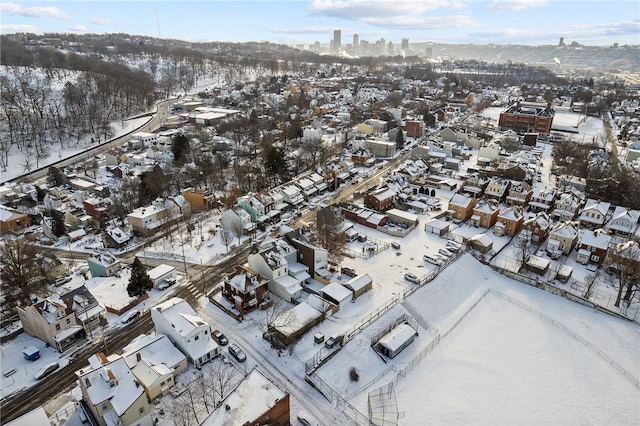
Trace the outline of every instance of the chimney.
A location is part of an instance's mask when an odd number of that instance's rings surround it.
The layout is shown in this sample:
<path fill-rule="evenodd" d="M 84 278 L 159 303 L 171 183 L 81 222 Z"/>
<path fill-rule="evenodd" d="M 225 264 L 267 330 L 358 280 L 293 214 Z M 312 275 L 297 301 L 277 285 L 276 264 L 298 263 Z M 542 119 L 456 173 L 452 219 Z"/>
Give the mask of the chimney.
<path fill-rule="evenodd" d="M 138 351 L 138 353 L 136 353 L 136 361 L 139 362 L 141 361 L 141 355 Z"/>

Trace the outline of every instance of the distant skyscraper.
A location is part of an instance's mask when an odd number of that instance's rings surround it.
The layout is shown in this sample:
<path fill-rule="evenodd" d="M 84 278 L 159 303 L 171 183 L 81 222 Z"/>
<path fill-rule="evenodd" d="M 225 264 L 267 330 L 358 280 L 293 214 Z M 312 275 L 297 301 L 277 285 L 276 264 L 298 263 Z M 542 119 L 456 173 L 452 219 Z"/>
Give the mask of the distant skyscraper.
<path fill-rule="evenodd" d="M 359 37 L 357 33 L 354 33 L 353 36 L 353 47 L 356 52 L 359 46 Z"/>
<path fill-rule="evenodd" d="M 565 46 L 564 39 L 563 37 L 560 37 L 558 46 Z"/>
<path fill-rule="evenodd" d="M 334 30 L 333 33 L 333 41 L 332 46 L 334 50 L 336 52 L 340 50 L 341 46 L 341 30 Z"/>
<path fill-rule="evenodd" d="M 401 49 L 405 51 L 409 50 L 409 39 L 407 38 L 402 38 Z"/>

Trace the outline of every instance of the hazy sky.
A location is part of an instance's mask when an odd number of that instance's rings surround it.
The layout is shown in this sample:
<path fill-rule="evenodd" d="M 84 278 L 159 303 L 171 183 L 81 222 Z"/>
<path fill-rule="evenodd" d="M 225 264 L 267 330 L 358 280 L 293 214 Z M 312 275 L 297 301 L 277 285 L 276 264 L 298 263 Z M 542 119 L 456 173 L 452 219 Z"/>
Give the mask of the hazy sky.
<path fill-rule="evenodd" d="M 574 41 L 584 45 L 640 44 L 640 2 L 636 0 L 589 0 L 585 1 L 569 0 L 372 0 L 208 1 L 79 1 L 25 1 L 0 3 L 0 26 L 2 33 L 25 32 L 43 33 L 48 32 L 103 33 L 117 32 L 196 41 L 270 41 L 276 43 L 329 43 L 335 29 L 342 29 L 342 44 L 351 43 L 353 34 L 358 33 L 360 40 L 376 41 L 381 38 L 398 44 L 404 36 L 411 42 L 465 43 L 486 44 L 557 44 L 560 37 L 568 44 Z"/>

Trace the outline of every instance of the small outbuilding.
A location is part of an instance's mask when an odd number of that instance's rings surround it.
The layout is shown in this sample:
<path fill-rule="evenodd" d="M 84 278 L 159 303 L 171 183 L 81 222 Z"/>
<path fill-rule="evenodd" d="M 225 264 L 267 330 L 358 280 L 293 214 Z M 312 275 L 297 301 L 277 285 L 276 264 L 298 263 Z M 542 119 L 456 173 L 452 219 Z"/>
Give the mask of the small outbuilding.
<path fill-rule="evenodd" d="M 425 223 L 425 231 L 431 233 L 441 236 L 449 232 L 449 225 L 447 222 L 434 218 Z"/>
<path fill-rule="evenodd" d="M 568 265 L 563 265 L 557 273 L 556 278 L 559 282 L 567 283 L 572 274 L 574 268 Z"/>
<path fill-rule="evenodd" d="M 341 284 L 333 282 L 329 284 L 322 288 L 321 292 L 321 296 L 325 299 L 341 308 L 342 308 L 352 300 L 353 296 L 353 292 Z"/>
<path fill-rule="evenodd" d="M 492 250 L 493 245 L 493 241 L 490 237 L 485 234 L 476 234 L 469 239 L 469 242 L 472 248 L 484 254 Z"/>
<path fill-rule="evenodd" d="M 350 290 L 353 294 L 353 298 L 357 298 L 368 291 L 372 289 L 373 281 L 371 277 L 367 274 L 361 274 L 354 277 L 344 283 L 344 287 Z"/>
<path fill-rule="evenodd" d="M 417 334 L 417 331 L 407 323 L 401 323 L 396 326 L 379 340 L 377 344 L 377 350 L 383 355 L 391 359 L 396 356 L 412 342 Z"/>
<path fill-rule="evenodd" d="M 526 260 L 525 265 L 526 269 L 540 275 L 544 275 L 548 270 L 550 264 L 550 260 L 548 259 L 533 255 L 532 255 Z"/>
<path fill-rule="evenodd" d="M 163 282 L 169 280 L 173 280 L 175 281 L 177 277 L 176 268 L 172 266 L 165 264 L 161 264 L 154 268 L 149 271 L 148 274 L 150 278 L 153 283 L 153 287 L 156 288 Z"/>

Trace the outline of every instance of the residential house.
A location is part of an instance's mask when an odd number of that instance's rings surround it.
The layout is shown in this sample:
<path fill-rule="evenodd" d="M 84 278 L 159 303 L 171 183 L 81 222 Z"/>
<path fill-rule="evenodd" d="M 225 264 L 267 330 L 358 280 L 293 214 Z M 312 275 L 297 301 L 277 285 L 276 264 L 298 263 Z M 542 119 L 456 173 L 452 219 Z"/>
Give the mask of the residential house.
<path fill-rule="evenodd" d="M 533 190 L 530 184 L 525 181 L 511 181 L 511 183 L 508 194 L 505 201 L 509 204 L 515 205 L 526 206 L 531 199 L 533 194 Z"/>
<path fill-rule="evenodd" d="M 77 371 L 78 381 L 83 398 L 83 404 L 91 414 L 97 424 L 101 426 L 114 425 L 133 425 L 152 426 L 151 409 L 145 391 L 136 377 L 126 363 L 124 358 L 120 357 L 110 360 L 102 353 L 98 353 L 89 358 L 89 366 Z"/>
<path fill-rule="evenodd" d="M 26 214 L 21 213 L 18 211 L 9 207 L 4 206 L 0 206 L 0 234 L 12 233 L 16 233 L 21 230 L 32 225 L 31 218 Z"/>
<path fill-rule="evenodd" d="M 469 224 L 473 226 L 486 228 L 489 229 L 495 224 L 497 219 L 500 212 L 499 208 L 498 203 L 492 200 L 490 201 L 481 200 L 473 209 Z"/>
<path fill-rule="evenodd" d="M 181 194 L 190 205 L 193 211 L 202 211 L 209 210 L 221 206 L 221 204 L 215 194 L 207 188 L 200 189 L 198 188 L 187 188 Z"/>
<path fill-rule="evenodd" d="M 607 219 L 607 215 L 611 204 L 600 200 L 591 199 L 587 199 L 584 207 L 580 212 L 579 218 L 580 226 L 585 227 L 590 229 L 594 229 L 603 227 Z"/>
<path fill-rule="evenodd" d="M 92 277 L 108 277 L 116 275 L 121 268 L 121 265 L 115 256 L 108 252 L 103 252 L 103 253 L 87 258 L 87 264 Z"/>
<path fill-rule="evenodd" d="M 84 211 L 90 216 L 94 219 L 100 222 L 103 222 L 107 220 L 109 215 L 108 214 L 107 205 L 104 199 L 100 199 L 95 197 L 87 198 L 83 202 Z"/>
<path fill-rule="evenodd" d="M 132 236 L 128 234 L 118 227 L 108 227 L 102 234 L 103 244 L 105 248 L 114 248 L 119 249 L 124 247 L 128 244 L 132 237 Z"/>
<path fill-rule="evenodd" d="M 269 279 L 242 265 L 236 265 L 235 270 L 223 277 L 222 295 L 231 303 L 235 306 L 237 310 L 244 314 L 257 308 L 262 303 L 269 298 L 268 289 Z"/>
<path fill-rule="evenodd" d="M 254 366 L 244 377 L 241 381 L 202 422 L 199 426 L 242 425 L 287 425 L 292 424 L 290 417 L 290 399 L 289 394 L 283 387 Z"/>
<path fill-rule="evenodd" d="M 237 238 L 239 238 L 243 235 L 251 234 L 255 229 L 255 225 L 252 221 L 251 215 L 245 210 L 239 206 L 235 206 L 231 209 L 225 210 L 220 217 L 220 223 L 223 229 L 234 233 Z"/>
<path fill-rule="evenodd" d="M 292 184 L 288 184 L 283 186 L 279 188 L 280 193 L 283 197 L 283 201 L 288 203 L 293 206 L 297 206 L 301 204 L 304 200 L 304 198 L 300 190 L 297 186 Z"/>
<path fill-rule="evenodd" d="M 501 211 L 497 218 L 497 222 L 493 232 L 497 235 L 505 235 L 513 237 L 519 232 L 524 221 L 524 216 L 522 207 L 518 206 L 511 206 Z"/>
<path fill-rule="evenodd" d="M 153 204 L 136 209 L 127 215 L 127 219 L 133 230 L 134 234 L 141 236 L 148 235 L 160 229 L 162 226 L 170 221 L 169 213 L 163 204 L 155 202 Z"/>
<path fill-rule="evenodd" d="M 468 220 L 472 215 L 477 202 L 476 198 L 469 197 L 461 194 L 454 194 L 450 200 L 448 205 L 448 209 L 447 214 L 453 218 L 458 219 L 464 220 Z"/>
<path fill-rule="evenodd" d="M 494 199 L 500 202 L 504 201 L 508 193 L 508 190 L 510 186 L 510 180 L 502 178 L 496 177 L 492 177 L 489 181 L 484 192 L 484 194 L 486 197 Z"/>
<path fill-rule="evenodd" d="M 534 193 L 531 200 L 528 205 L 529 210 L 533 212 L 537 212 L 542 211 L 550 212 L 554 205 L 556 197 L 556 192 L 554 189 L 544 188 L 533 192 Z"/>
<path fill-rule="evenodd" d="M 613 214 L 607 225 L 609 231 L 617 235 L 629 236 L 634 233 L 638 225 L 638 221 L 640 216 L 640 212 L 636 210 L 632 210 L 628 208 L 620 206 L 616 206 Z"/>
<path fill-rule="evenodd" d="M 578 240 L 576 261 L 583 264 L 592 263 L 599 265 L 602 263 L 607 253 L 608 248 L 611 241 L 611 236 L 607 234 L 604 229 L 600 228 L 595 230 L 585 229 L 581 231 Z"/>
<path fill-rule="evenodd" d="M 220 349 L 218 345 L 212 338 L 210 325 L 198 316 L 190 305 L 185 300 L 175 297 L 151 308 L 151 317 L 154 323 L 157 333 L 166 335 L 173 344 L 185 354 L 190 364 L 197 368 L 219 355 Z"/>
<path fill-rule="evenodd" d="M 311 198 L 317 193 L 318 189 L 314 184 L 312 180 L 306 177 L 303 177 L 298 179 L 293 182 L 299 189 L 302 195 L 305 200 L 309 200 Z"/>
<path fill-rule="evenodd" d="M 371 153 L 367 150 L 363 148 L 359 148 L 354 151 L 351 155 L 351 161 L 352 159 L 354 165 L 357 166 L 365 166 L 365 164 L 371 157 L 372 159 Z"/>
<path fill-rule="evenodd" d="M 121 356 L 145 390 L 148 400 L 152 401 L 158 397 L 167 395 L 175 383 L 175 378 L 189 367 L 186 356 L 172 344 L 168 337 L 162 334 L 148 335 L 143 334 L 138 336 L 123 348 Z"/>
<path fill-rule="evenodd" d="M 309 275 L 313 278 L 327 284 L 329 279 L 328 268 L 328 253 L 326 249 L 311 244 L 302 232 L 300 228 L 287 233 L 284 237 L 297 249 L 297 260 L 308 268 Z"/>
<path fill-rule="evenodd" d="M 293 302 L 299 299 L 302 291 L 302 287 L 301 283 L 305 280 L 310 278 L 307 267 L 297 261 L 297 251 L 294 246 L 288 242 L 283 238 L 270 241 L 260 246 L 256 246 L 249 255 L 248 260 L 249 268 L 266 277 L 269 281 L 268 287 L 270 292 L 289 302 Z"/>
<path fill-rule="evenodd" d="M 85 334 L 83 327 L 78 324 L 77 316 L 71 305 L 67 305 L 59 296 L 52 296 L 48 298 L 36 300 L 32 304 L 25 306 L 19 306 L 16 308 L 24 330 L 29 335 L 40 339 L 61 353 L 65 351 L 75 343 L 77 339 L 84 338 Z"/>
<path fill-rule="evenodd" d="M 258 218 L 266 214 L 265 207 L 261 201 L 254 195 L 251 194 L 249 195 L 242 196 L 237 199 L 236 203 L 246 211 L 251 217 L 251 222 L 256 223 Z"/>
<path fill-rule="evenodd" d="M 396 200 L 396 192 L 387 187 L 384 187 L 379 189 L 368 192 L 364 197 L 364 203 L 365 207 L 370 208 L 377 211 L 384 211 L 391 207 Z"/>
<path fill-rule="evenodd" d="M 578 231 L 577 222 L 567 221 L 558 224 L 550 230 L 547 245 L 547 252 L 555 254 L 563 254 L 568 255 L 576 244 L 578 239 Z"/>
<path fill-rule="evenodd" d="M 489 180 L 483 176 L 477 173 L 470 173 L 466 178 L 462 185 L 462 192 L 470 196 L 478 198 L 482 196 L 489 182 Z"/>
<path fill-rule="evenodd" d="M 552 216 L 561 221 L 574 220 L 583 204 L 583 200 L 579 196 L 572 192 L 564 192 L 559 195 L 555 203 L 555 207 L 552 213 Z"/>
<path fill-rule="evenodd" d="M 75 314 L 77 323 L 82 326 L 86 334 L 91 335 L 93 331 L 99 326 L 106 323 L 104 315 L 105 311 L 85 285 L 82 285 L 59 295 L 65 305 L 71 308 Z"/>
<path fill-rule="evenodd" d="M 627 275 L 627 278 L 633 278 L 634 275 L 637 276 L 636 272 L 640 270 L 640 244 L 632 239 L 628 241 L 620 242 L 612 245 L 611 249 L 608 252 L 608 259 L 611 264 L 611 266 L 618 270 L 619 274 Z"/>
<path fill-rule="evenodd" d="M 537 245 L 541 244 L 546 240 L 551 229 L 551 222 L 547 213 L 542 211 L 525 220 L 522 225 L 523 230 L 527 232 L 529 241 Z"/>

